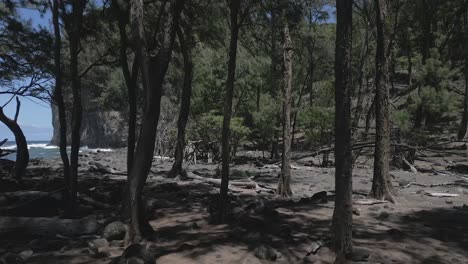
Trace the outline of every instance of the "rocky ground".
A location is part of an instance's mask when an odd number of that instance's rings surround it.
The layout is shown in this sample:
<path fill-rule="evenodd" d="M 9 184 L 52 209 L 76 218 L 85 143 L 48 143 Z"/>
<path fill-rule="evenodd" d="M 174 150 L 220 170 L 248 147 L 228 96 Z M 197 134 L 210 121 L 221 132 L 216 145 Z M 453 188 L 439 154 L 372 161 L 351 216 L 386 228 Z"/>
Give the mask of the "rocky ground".
<path fill-rule="evenodd" d="M 218 164 L 190 164 L 187 168 L 189 180 L 165 178 L 172 164 L 171 160 L 155 158 L 145 191 L 150 222 L 156 233 L 154 240 L 146 243 L 144 247 L 128 249 L 124 255 L 129 256 L 135 252 L 145 252 L 156 257 L 157 264 L 182 263 L 333 263 L 333 255 L 329 247 L 330 228 L 334 197 L 334 168 L 319 166 L 319 157 L 312 157 L 306 153 L 295 153 L 292 174 L 292 189 L 295 195 L 290 199 L 281 199 L 271 193 L 276 186 L 280 169 L 278 164 L 267 164 L 254 157 L 262 153 L 242 152 L 231 169 L 232 179 L 229 223 L 224 225 L 211 224 L 210 211 L 216 210 L 213 200 L 219 189 Z M 414 165 L 418 172 L 391 170 L 393 184 L 398 194 L 397 204 L 379 203 L 366 197 L 371 187 L 372 161 L 367 155 L 360 156 L 354 168 L 354 242 L 357 249 L 353 257 L 356 263 L 363 261 L 370 263 L 468 263 L 468 184 L 466 150 L 460 150 L 456 153 L 444 154 L 425 153 Z M 79 216 L 87 223 L 96 223 L 95 232 L 77 237 L 52 232 L 18 229 L 11 232 L 0 231 L 0 256 L 4 263 L 117 263 L 125 248 L 123 239 L 126 227 L 119 222 L 120 202 L 125 182 L 125 151 L 116 150 L 112 152 L 84 152 L 81 156 L 79 196 L 80 200 Z M 62 215 L 59 197 L 62 185 L 59 159 L 33 160 L 23 183 L 17 183 L 3 179 L 0 185 L 0 220 L 9 217 L 43 217 L 48 219 Z M 14 196 L 26 190 L 55 194 L 33 200 Z M 150 256 L 149 263 L 154 263 Z"/>

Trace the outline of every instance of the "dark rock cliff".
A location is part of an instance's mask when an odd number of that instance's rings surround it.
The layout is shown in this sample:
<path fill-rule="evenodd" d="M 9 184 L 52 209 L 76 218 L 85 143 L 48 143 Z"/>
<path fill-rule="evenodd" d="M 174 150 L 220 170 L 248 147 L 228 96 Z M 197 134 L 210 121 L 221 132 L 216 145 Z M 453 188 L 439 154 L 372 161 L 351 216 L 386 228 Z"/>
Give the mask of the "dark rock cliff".
<path fill-rule="evenodd" d="M 106 109 L 97 103 L 93 95 L 83 89 L 83 118 L 81 132 L 81 146 L 87 146 L 90 148 L 118 148 L 126 146 L 127 134 L 127 126 L 126 113 L 122 111 L 116 110 Z M 52 105 L 52 114 L 53 136 L 50 143 L 54 145 L 59 145 L 59 125 L 58 110 L 56 106 Z M 71 129 L 70 128 L 71 114 L 67 111 L 67 143 L 70 144 Z M 69 102 L 65 105 L 72 106 Z M 66 109 L 69 111 L 72 109 Z"/>

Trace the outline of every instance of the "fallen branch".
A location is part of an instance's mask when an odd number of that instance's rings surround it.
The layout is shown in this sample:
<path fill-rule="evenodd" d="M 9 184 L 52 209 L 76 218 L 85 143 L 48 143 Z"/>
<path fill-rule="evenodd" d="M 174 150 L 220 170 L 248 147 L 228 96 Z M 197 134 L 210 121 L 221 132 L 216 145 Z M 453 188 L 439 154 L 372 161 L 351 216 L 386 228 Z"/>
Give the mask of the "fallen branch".
<path fill-rule="evenodd" d="M 359 200 L 354 200 L 353 203 L 357 205 L 370 205 L 386 203 L 388 202 L 383 200 L 367 199 L 357 199 Z"/>
<path fill-rule="evenodd" d="M 17 233 L 21 233 L 31 235 L 37 235 L 54 237 L 58 234 L 65 236 L 77 236 L 87 234 L 94 234 L 101 228 L 96 219 L 61 219 L 55 218 L 33 217 L 0 217 L 0 234 L 6 234 L 11 233 L 17 235 Z"/>
<path fill-rule="evenodd" d="M 436 197 L 458 197 L 459 195 L 460 194 L 444 193 L 435 193 L 437 192 L 432 193 L 428 192 L 424 192 L 427 194 L 425 195 Z"/>

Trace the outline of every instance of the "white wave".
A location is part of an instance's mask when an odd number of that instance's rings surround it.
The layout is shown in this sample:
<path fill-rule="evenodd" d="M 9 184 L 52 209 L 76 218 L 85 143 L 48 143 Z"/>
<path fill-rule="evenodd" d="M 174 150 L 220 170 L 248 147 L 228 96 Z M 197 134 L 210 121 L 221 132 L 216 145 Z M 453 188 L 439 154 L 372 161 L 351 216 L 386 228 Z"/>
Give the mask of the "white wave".
<path fill-rule="evenodd" d="M 79 149 L 83 151 L 94 152 L 112 152 L 113 150 L 109 148 L 89 148 L 86 146 L 82 147 Z"/>
<path fill-rule="evenodd" d="M 28 149 L 35 148 L 51 149 L 55 149 L 59 147 L 55 146 L 46 144 L 29 144 L 28 147 Z"/>
<path fill-rule="evenodd" d="M 34 148 L 49 149 L 55 149 L 59 147 L 55 146 L 46 144 L 28 144 L 28 149 Z M 9 145 L 11 146 L 2 147 L 2 149 L 10 150 L 14 150 L 18 148 L 17 147 L 16 145 Z"/>

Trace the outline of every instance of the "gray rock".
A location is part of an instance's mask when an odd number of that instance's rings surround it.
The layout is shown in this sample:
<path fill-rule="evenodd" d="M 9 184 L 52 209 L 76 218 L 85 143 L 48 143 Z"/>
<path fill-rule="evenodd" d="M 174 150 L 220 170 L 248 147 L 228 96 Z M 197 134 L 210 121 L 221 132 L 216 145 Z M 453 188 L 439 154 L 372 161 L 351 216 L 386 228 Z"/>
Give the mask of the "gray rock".
<path fill-rule="evenodd" d="M 109 224 L 105 227 L 103 233 L 103 237 L 109 241 L 116 240 L 120 240 L 124 239 L 126 232 L 127 228 L 126 225 L 119 221 L 117 221 Z"/>
<path fill-rule="evenodd" d="M 100 239 L 95 239 L 91 242 L 95 247 L 100 248 L 106 247 L 110 244 L 109 243 L 105 238 L 98 238 Z"/>
<path fill-rule="evenodd" d="M 274 261 L 278 259 L 279 255 L 278 250 L 277 252 L 274 248 L 267 246 L 262 245 L 257 247 L 256 247 L 254 251 L 254 255 L 258 258 L 263 260 L 267 260 Z"/>
<path fill-rule="evenodd" d="M 30 258 L 34 253 L 32 250 L 26 250 L 24 251 L 23 251 L 17 255 L 23 260 L 26 260 Z"/>
<path fill-rule="evenodd" d="M 122 240 L 114 240 L 110 242 L 109 245 L 111 247 L 123 247 L 124 245 L 124 241 Z"/>
<path fill-rule="evenodd" d="M 379 206 L 372 206 L 367 208 L 369 209 L 367 210 L 372 211 L 378 211 L 382 208 Z"/>
<path fill-rule="evenodd" d="M 353 213 L 354 215 L 359 216 L 361 214 L 361 210 L 358 208 L 353 207 Z"/>
<path fill-rule="evenodd" d="M 355 247 L 351 253 L 347 254 L 346 258 L 349 260 L 356 261 L 356 262 L 361 261 L 367 261 L 370 256 L 370 251 L 366 249 L 357 247 Z"/>

